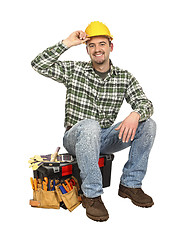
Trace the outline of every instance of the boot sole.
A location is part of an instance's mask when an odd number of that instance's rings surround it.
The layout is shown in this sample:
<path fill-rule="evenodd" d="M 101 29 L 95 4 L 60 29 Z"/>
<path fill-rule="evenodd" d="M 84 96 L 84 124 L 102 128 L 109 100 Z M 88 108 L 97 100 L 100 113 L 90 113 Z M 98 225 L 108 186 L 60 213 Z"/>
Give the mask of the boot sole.
<path fill-rule="evenodd" d="M 95 221 L 99 222 L 103 222 L 108 220 L 109 216 L 104 216 L 106 217 L 102 216 L 104 217 L 99 217 L 93 216 L 87 213 L 86 214 L 88 217 L 89 218 Z"/>
<path fill-rule="evenodd" d="M 146 208 L 152 207 L 154 205 L 153 201 L 152 203 L 144 203 L 144 204 L 136 202 L 137 201 L 132 200 L 132 198 L 128 195 L 125 193 L 121 191 L 119 191 L 118 194 L 120 197 L 125 198 L 129 198 L 132 202 L 133 204 L 139 207 Z"/>
<path fill-rule="evenodd" d="M 86 212 L 87 217 L 95 221 L 101 222 L 106 221 L 108 220 L 109 216 L 110 215 L 106 216 L 100 216 L 102 217 L 98 216 L 99 217 L 91 215 Z M 82 206 L 86 209 L 86 207 L 82 202 Z"/>

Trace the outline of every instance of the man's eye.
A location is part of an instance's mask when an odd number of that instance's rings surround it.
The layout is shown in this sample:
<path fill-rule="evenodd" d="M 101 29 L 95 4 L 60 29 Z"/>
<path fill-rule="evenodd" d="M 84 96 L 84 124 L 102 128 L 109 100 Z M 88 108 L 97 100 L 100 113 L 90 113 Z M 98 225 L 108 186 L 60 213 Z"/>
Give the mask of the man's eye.
<path fill-rule="evenodd" d="M 93 45 L 89 45 L 90 48 L 93 48 L 95 46 Z"/>

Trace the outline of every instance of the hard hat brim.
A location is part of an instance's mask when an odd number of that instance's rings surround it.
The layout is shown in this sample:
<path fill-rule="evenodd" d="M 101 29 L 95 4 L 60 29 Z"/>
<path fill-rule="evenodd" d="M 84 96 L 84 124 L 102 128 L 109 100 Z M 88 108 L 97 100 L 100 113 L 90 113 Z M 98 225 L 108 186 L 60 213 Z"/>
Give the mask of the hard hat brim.
<path fill-rule="evenodd" d="M 112 35 L 98 34 L 96 35 L 87 35 L 88 38 L 96 37 L 101 36 L 109 38 L 112 42 L 113 38 L 113 36 Z"/>

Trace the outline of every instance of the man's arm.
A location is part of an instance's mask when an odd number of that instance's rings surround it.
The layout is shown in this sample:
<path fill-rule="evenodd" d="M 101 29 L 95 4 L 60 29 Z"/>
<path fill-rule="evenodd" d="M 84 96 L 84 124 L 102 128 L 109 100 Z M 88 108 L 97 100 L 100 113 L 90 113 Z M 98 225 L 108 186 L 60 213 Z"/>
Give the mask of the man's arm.
<path fill-rule="evenodd" d="M 119 138 L 124 142 L 128 142 L 131 137 L 131 141 L 133 141 L 139 122 L 139 121 L 143 121 L 148 119 L 149 118 L 150 118 L 153 113 L 153 107 L 152 102 L 148 99 L 147 98 L 137 80 L 131 75 L 130 76 L 130 83 L 125 96 L 126 100 L 131 106 L 133 110 L 133 112 L 128 115 L 120 125 L 116 129 L 116 130 L 120 130 L 119 133 Z"/>
<path fill-rule="evenodd" d="M 61 83 L 64 83 L 66 86 L 66 80 L 71 73 L 71 69 L 73 68 L 73 61 L 67 61 L 63 62 L 58 60 L 59 57 L 70 47 L 79 45 L 85 42 L 89 39 L 83 31 L 74 31 L 69 37 L 55 45 L 49 48 L 48 48 L 36 57 L 31 63 L 32 66 L 34 70 L 43 75 Z"/>
<path fill-rule="evenodd" d="M 143 121 L 146 120 L 152 116 L 153 112 L 153 105 L 151 101 L 147 98 L 142 88 L 136 78 L 134 77 L 130 74 L 129 76 L 130 80 L 129 85 L 127 89 L 125 99 L 126 97 L 127 104 L 128 102 L 131 106 L 134 112 L 135 112 L 139 113 L 140 117 L 139 121 Z"/>

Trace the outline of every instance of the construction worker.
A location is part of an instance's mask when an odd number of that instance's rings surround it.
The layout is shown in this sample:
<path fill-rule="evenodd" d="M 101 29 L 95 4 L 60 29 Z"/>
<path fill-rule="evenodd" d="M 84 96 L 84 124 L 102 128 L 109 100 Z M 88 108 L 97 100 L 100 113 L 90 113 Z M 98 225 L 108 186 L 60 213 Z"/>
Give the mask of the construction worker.
<path fill-rule="evenodd" d="M 154 141 L 156 130 L 156 123 L 150 118 L 153 113 L 153 106 L 150 100 L 147 98 L 137 80 L 132 74 L 113 65 L 110 59 L 110 54 L 113 50 L 113 37 L 106 25 L 100 22 L 96 21 L 90 23 L 87 27 L 85 31 L 75 31 L 68 37 L 54 46 L 48 48 L 36 57 L 32 62 L 32 66 L 37 72 L 58 82 L 64 84 L 67 89 L 66 93 L 65 116 L 65 126 L 66 130 L 64 135 L 63 142 L 64 146 L 69 153 L 76 156 L 82 181 L 81 187 L 83 192 L 82 204 L 86 211 L 87 216 L 93 220 L 98 221 L 106 221 L 109 217 L 108 212 L 102 201 L 101 196 L 103 192 L 102 185 L 102 176 L 98 163 L 99 155 L 113 153 L 129 147 L 129 153 L 128 160 L 124 166 L 122 175 L 120 181 L 118 194 L 123 198 L 128 198 L 136 205 L 142 207 L 150 207 L 154 204 L 152 198 L 143 192 L 141 187 L 143 179 L 146 173 L 149 155 Z M 87 52 L 91 60 L 90 62 L 74 61 L 59 61 L 58 59 L 61 55 L 72 47 L 79 45 L 85 43 Z M 113 124 L 116 118 L 124 99 L 131 105 L 132 113 L 127 108 L 127 116 L 121 123 Z"/>

